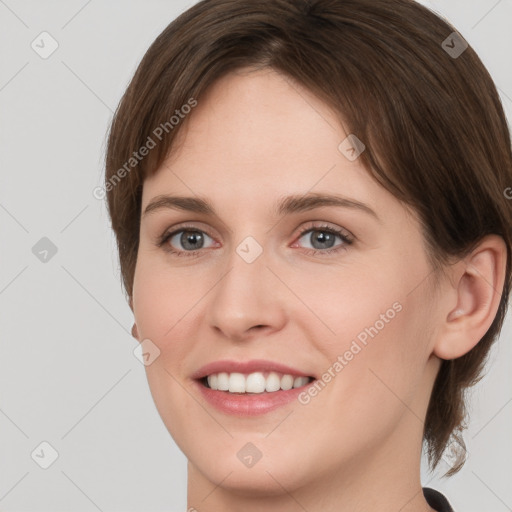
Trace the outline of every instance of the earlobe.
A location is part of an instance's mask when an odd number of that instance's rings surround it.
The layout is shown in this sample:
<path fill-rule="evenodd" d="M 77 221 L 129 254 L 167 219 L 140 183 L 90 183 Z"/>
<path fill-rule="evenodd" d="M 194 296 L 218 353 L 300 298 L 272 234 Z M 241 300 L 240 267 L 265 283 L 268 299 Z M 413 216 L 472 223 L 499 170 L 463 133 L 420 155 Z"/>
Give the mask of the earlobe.
<path fill-rule="evenodd" d="M 436 341 L 434 352 L 439 358 L 448 360 L 460 357 L 468 352 L 478 343 L 488 330 L 495 318 L 500 302 L 505 278 L 507 253 L 506 246 L 502 238 L 496 235 L 490 235 L 482 240 L 477 248 L 467 257 L 456 265 L 459 278 L 455 284 L 457 301 L 447 314 L 442 326 L 441 333 Z"/>

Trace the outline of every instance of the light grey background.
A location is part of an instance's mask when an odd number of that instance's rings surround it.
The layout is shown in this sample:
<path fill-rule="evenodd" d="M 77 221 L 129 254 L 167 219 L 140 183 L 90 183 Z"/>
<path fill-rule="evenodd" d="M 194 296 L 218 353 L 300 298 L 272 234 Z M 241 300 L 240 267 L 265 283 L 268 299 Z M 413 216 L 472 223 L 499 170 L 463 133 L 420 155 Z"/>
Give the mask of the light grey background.
<path fill-rule="evenodd" d="M 0 262 L 0 511 L 184 511 L 186 507 L 186 461 L 161 422 L 149 392 L 143 365 L 132 355 L 137 343 L 129 334 L 133 318 L 121 290 L 116 249 L 103 202 L 94 198 L 91 191 L 102 182 L 105 136 L 112 113 L 147 47 L 171 20 L 195 2 L 188 1 L 0 0 L 0 221 L 1 225 Z M 469 458 L 462 472 L 449 480 L 423 470 L 423 483 L 445 492 L 458 512 L 505 512 L 512 509 L 512 374 L 511 323 L 509 314 L 502 337 L 490 356 L 489 373 L 475 390 L 471 404 L 471 422 L 466 436 Z M 481 56 L 498 86 L 509 120 L 512 116 L 511 22 L 512 0 L 427 0 L 423 2 L 450 20 Z M 59 45 L 54 54 L 43 60 L 30 46 L 43 30 L 49 32 Z M 33 254 L 32 247 L 45 236 L 57 247 L 57 253 L 44 264 Z M 45 440 L 59 453 L 56 461 L 46 470 L 37 465 L 51 452 L 38 446 Z M 444 472 L 449 466 L 443 461 L 439 470 Z"/>

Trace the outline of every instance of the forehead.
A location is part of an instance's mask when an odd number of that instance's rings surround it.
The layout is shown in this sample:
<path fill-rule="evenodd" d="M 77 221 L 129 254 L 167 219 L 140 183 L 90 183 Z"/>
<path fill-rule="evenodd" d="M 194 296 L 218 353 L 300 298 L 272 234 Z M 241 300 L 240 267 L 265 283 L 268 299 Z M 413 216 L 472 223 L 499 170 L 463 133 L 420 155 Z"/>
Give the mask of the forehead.
<path fill-rule="evenodd" d="M 289 194 L 303 194 L 307 192 L 336 192 L 375 204 L 384 201 L 387 192 L 372 179 L 359 160 L 349 161 L 339 147 L 349 134 L 344 128 L 340 119 L 327 105 L 309 91 L 273 70 L 267 69 L 256 71 L 242 70 L 225 76 L 215 82 L 199 100 L 197 105 L 181 127 L 170 154 L 160 169 L 144 182 L 143 205 L 157 194 L 168 193 L 209 196 L 219 203 L 238 201 L 242 204 L 261 203 L 272 197 L 283 195 L 283 188 Z"/>

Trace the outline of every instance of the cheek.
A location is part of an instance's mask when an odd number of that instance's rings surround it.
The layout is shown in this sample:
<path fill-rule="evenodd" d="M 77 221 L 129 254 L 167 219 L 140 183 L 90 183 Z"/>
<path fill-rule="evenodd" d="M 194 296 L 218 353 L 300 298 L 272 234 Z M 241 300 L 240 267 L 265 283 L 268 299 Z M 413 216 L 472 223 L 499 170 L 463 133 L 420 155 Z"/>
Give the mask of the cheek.
<path fill-rule="evenodd" d="M 380 265 L 364 265 L 360 263 L 340 268 L 327 267 L 314 273 L 306 272 L 299 276 L 290 276 L 290 282 L 296 295 L 303 299 L 312 314 L 307 314 L 310 323 L 316 327 L 316 333 L 311 339 L 317 343 L 319 349 L 329 354 L 334 355 L 349 348 L 352 340 L 358 339 L 364 347 L 364 342 L 376 338 L 381 338 L 390 330 L 390 326 L 400 321 L 400 312 L 405 294 L 401 293 L 400 287 L 393 284 L 393 268 L 383 272 Z M 301 316 L 295 312 L 292 321 L 300 320 L 304 315 L 304 310 Z"/>
<path fill-rule="evenodd" d="M 353 419 L 375 416 L 376 412 L 385 416 L 394 414 L 404 407 L 402 402 L 412 403 L 426 363 L 430 326 L 424 286 L 416 287 L 424 274 L 409 270 L 408 274 L 401 270 L 397 262 L 387 265 L 375 265 L 360 271 L 347 273 L 346 280 L 341 275 L 334 280 L 324 280 L 325 286 L 310 287 L 314 291 L 308 295 L 311 307 L 331 330 L 331 334 L 327 336 L 316 336 L 317 349 L 323 352 L 328 362 L 325 370 L 335 374 L 333 390 L 328 399 L 335 410 L 346 406 L 355 413 Z M 302 293 L 306 293 L 305 286 Z"/>
<path fill-rule="evenodd" d="M 421 385 L 427 358 L 428 330 L 426 323 L 426 316 L 411 297 L 403 296 L 392 302 L 398 294 L 391 294 L 376 312 L 364 314 L 350 321 L 350 335 L 340 343 L 341 350 L 332 350 L 330 359 L 334 361 L 341 354 L 343 367 L 337 375 L 333 393 L 327 396 L 328 403 L 325 407 L 337 409 L 345 415 L 343 422 L 348 422 L 355 426 L 354 430 L 375 438 L 377 428 L 382 431 L 379 436 L 392 432 L 399 419 L 408 409 L 415 411 L 416 416 L 421 417 L 422 412 L 417 406 L 418 389 Z"/>
<path fill-rule="evenodd" d="M 140 340 L 149 339 L 155 344 L 159 351 L 158 357 L 149 365 L 145 367 L 147 379 L 155 405 L 164 423 L 174 437 L 186 436 L 186 430 L 182 432 L 182 426 L 189 424 L 189 409 L 183 407 L 183 400 L 188 399 L 181 384 L 184 378 L 182 364 L 190 350 L 190 334 L 188 330 L 195 313 L 194 305 L 197 301 L 199 290 L 193 286 L 187 285 L 186 280 L 175 272 L 171 275 L 168 268 L 163 267 L 148 258 L 148 261 L 139 260 L 134 279 L 133 304 Z"/>
<path fill-rule="evenodd" d="M 160 264 L 158 259 L 141 256 L 138 261 L 134 278 L 133 303 L 135 318 L 140 335 L 145 338 L 149 338 L 157 344 L 163 344 L 168 339 L 172 338 L 177 330 L 189 320 L 189 315 L 194 314 L 194 306 L 202 292 L 197 286 L 201 281 L 187 277 L 185 273 L 170 272 L 169 268 Z"/>
<path fill-rule="evenodd" d="M 404 306 L 383 328 L 378 322 L 377 332 L 371 329 L 376 323 L 371 314 L 364 319 L 372 319 L 371 323 L 364 321 L 368 330 L 362 330 L 356 325 L 351 326 L 352 332 L 366 333 L 367 337 L 349 336 L 340 340 L 339 344 L 330 351 L 329 359 L 334 376 L 322 391 L 305 406 L 317 414 L 307 414 L 304 423 L 312 431 L 318 428 L 318 416 L 326 418 L 325 425 L 322 429 L 323 435 L 330 441 L 324 457 L 330 457 L 329 450 L 336 446 L 348 457 L 367 454 L 379 449 L 397 429 L 403 419 L 414 422 L 418 420 L 407 411 L 413 409 L 420 418 L 421 412 L 415 404 L 418 387 L 421 383 L 422 370 L 419 357 L 408 349 L 408 327 L 407 310 Z"/>

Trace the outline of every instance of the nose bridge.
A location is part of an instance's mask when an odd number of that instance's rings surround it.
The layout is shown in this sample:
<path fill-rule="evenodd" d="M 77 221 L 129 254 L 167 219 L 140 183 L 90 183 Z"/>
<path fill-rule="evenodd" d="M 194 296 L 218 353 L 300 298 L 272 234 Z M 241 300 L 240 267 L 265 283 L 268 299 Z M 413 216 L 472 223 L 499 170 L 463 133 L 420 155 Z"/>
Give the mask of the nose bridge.
<path fill-rule="evenodd" d="M 279 303 L 279 294 L 272 293 L 278 285 L 275 277 L 267 267 L 269 260 L 267 252 L 263 248 L 253 237 L 247 237 L 240 243 L 226 259 L 226 270 L 214 289 L 209 304 L 209 312 L 208 317 L 210 326 L 218 328 L 228 337 L 241 338 L 253 326 L 265 326 L 273 329 L 279 328 L 284 319 L 283 305 Z"/>

